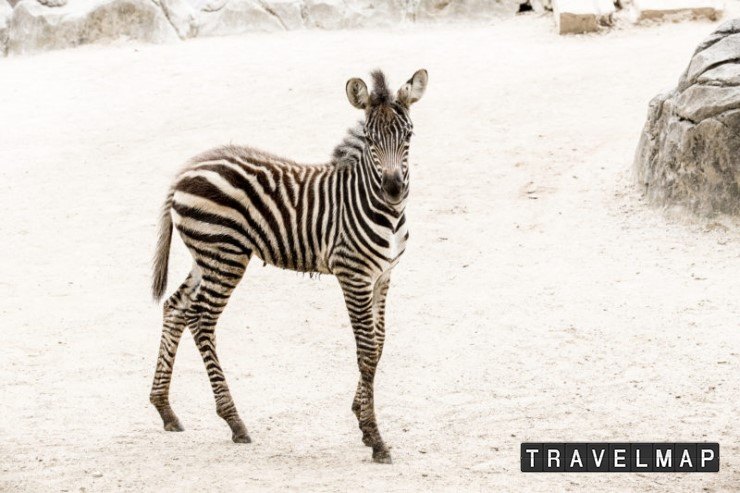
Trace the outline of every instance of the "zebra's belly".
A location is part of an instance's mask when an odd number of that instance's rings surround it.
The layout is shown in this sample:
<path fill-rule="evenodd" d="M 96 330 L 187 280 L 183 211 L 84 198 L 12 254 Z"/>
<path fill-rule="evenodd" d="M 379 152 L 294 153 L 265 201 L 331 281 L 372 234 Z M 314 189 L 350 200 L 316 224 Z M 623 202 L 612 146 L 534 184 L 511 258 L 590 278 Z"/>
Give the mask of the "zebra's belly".
<path fill-rule="evenodd" d="M 272 259 L 264 259 L 259 256 L 259 254 L 254 254 L 266 265 L 271 265 L 283 269 L 306 273 L 332 274 L 323 255 L 319 256 L 307 255 L 302 259 L 294 258 L 288 261 L 280 258 Z"/>

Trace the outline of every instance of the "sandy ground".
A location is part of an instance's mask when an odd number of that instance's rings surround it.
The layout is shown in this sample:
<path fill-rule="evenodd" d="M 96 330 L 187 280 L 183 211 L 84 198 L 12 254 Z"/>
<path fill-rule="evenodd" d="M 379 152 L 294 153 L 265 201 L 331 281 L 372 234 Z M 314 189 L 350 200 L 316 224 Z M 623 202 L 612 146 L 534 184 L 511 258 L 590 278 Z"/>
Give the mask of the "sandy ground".
<path fill-rule="evenodd" d="M 740 304 L 740 223 L 725 217 L 695 220 L 648 207 L 630 185 L 630 166 L 650 97 L 674 85 L 696 44 L 716 25 L 702 22 L 623 29 L 599 36 L 557 37 L 548 18 L 527 15 L 490 26 L 351 32 L 304 32 L 199 40 L 176 45 L 95 47 L 0 61 L 0 192 L 2 251 L 0 258 L 0 320 L 4 342 L 0 378 L 0 491 L 45 491 L 294 489 L 345 491 L 471 490 L 490 491 L 728 491 L 740 489 Z M 170 400 L 188 431 L 167 434 L 147 399 L 160 337 L 161 311 L 149 299 L 149 261 L 153 252 L 157 212 L 171 177 L 186 158 L 213 145 L 231 142 L 251 144 L 308 162 L 323 161 L 348 126 L 360 117 L 343 96 L 345 80 L 381 66 L 397 84 L 421 67 L 429 69 L 431 85 L 415 109 L 409 247 L 394 275 L 389 301 L 388 339 L 376 386 L 380 426 L 395 458 L 392 466 L 372 464 L 350 409 L 357 376 L 352 336 L 338 286 L 331 276 L 315 279 L 253 263 L 220 322 L 219 351 L 236 402 L 255 442 L 250 445 L 231 444 L 229 430 L 216 414 L 205 371 L 188 334 L 180 346 Z M 719 441 L 723 449 L 720 474 L 530 475 L 519 473 L 519 444 L 524 441 Z M 171 286 L 185 275 L 190 263 L 178 240 L 171 263 Z"/>

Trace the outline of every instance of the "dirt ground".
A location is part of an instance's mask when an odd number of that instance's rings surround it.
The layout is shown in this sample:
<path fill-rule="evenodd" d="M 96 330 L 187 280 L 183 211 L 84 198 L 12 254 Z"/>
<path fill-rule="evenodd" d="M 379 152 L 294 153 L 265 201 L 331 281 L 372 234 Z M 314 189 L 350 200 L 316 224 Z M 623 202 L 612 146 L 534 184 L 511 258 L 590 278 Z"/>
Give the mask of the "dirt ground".
<path fill-rule="evenodd" d="M 0 322 L 4 341 L 0 379 L 0 491 L 214 490 L 389 491 L 731 491 L 740 489 L 740 248 L 740 222 L 726 217 L 691 219 L 647 206 L 631 184 L 630 165 L 651 96 L 674 85 L 695 47 L 717 24 L 697 22 L 617 29 L 607 34 L 571 37 L 555 36 L 550 18 L 529 15 L 486 26 L 453 26 L 393 31 L 297 32 L 210 39 L 160 46 L 118 44 L 0 60 L 0 236 Z M 149 300 L 149 274 L 159 208 L 173 174 L 187 158 L 212 146 L 229 142 L 250 144 L 306 162 L 325 161 L 347 127 L 361 116 L 344 98 L 345 80 L 381 66 L 398 86 L 421 66 L 430 70 L 428 93 L 413 109 L 412 190 L 408 213 L 411 236 L 405 256 L 395 271 L 389 297 L 387 342 L 376 385 L 379 424 L 395 460 L 389 467 L 372 463 L 350 409 L 357 378 L 354 343 L 339 288 L 330 275 L 317 279 L 253 263 L 219 323 L 219 352 L 234 398 L 253 439 L 252 445 L 233 445 L 227 425 L 217 416 L 203 365 L 189 335 L 182 338 L 170 398 L 187 432 L 166 433 L 148 397 L 160 337 L 161 309 Z M 719 441 L 722 470 L 717 474 L 520 474 L 518 445 L 525 441 Z M 186 274 L 191 262 L 177 239 L 170 269 L 171 288 Z"/>

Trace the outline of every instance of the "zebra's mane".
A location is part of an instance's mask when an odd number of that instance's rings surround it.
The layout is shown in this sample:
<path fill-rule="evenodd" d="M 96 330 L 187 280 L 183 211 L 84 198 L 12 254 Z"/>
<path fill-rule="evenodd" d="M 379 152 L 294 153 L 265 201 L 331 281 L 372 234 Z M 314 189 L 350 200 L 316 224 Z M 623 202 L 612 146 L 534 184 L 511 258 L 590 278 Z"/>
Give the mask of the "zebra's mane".
<path fill-rule="evenodd" d="M 390 90 L 387 84 L 385 76 L 383 72 L 379 70 L 375 70 L 371 74 L 373 82 L 373 87 L 370 96 L 370 102 L 371 106 L 387 105 L 393 102 L 393 98 Z"/>
<path fill-rule="evenodd" d="M 363 122 L 359 121 L 354 127 L 350 127 L 341 143 L 335 147 L 332 156 L 332 163 L 338 168 L 350 168 L 356 166 L 360 162 L 365 144 L 365 138 Z"/>

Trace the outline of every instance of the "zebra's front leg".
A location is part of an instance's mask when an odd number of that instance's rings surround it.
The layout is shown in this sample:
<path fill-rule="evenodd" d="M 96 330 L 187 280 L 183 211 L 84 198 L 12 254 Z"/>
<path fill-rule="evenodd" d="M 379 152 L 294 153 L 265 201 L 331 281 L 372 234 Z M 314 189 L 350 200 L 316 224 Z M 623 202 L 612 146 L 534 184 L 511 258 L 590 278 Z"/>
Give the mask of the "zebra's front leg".
<path fill-rule="evenodd" d="M 375 284 L 373 294 L 374 338 L 378 354 L 378 361 L 382 355 L 385 337 L 385 310 L 387 295 L 390 283 L 390 271 L 380 277 Z M 356 415 L 359 424 L 361 418 L 360 414 L 362 394 L 364 387 L 362 378 L 360 377 L 352 406 L 352 411 Z M 363 431 L 363 443 L 368 446 L 372 446 L 371 437 Z"/>
<path fill-rule="evenodd" d="M 360 373 L 360 379 L 353 406 L 353 410 L 357 416 L 360 428 L 363 434 L 363 443 L 373 448 L 373 461 L 383 463 L 391 463 L 391 457 L 388 449 L 381 437 L 376 420 L 374 406 L 374 379 L 381 352 L 376 341 L 374 309 L 374 298 L 375 284 L 369 279 L 354 277 L 338 277 L 344 294 L 355 338 L 357 350 L 357 360 Z"/>

